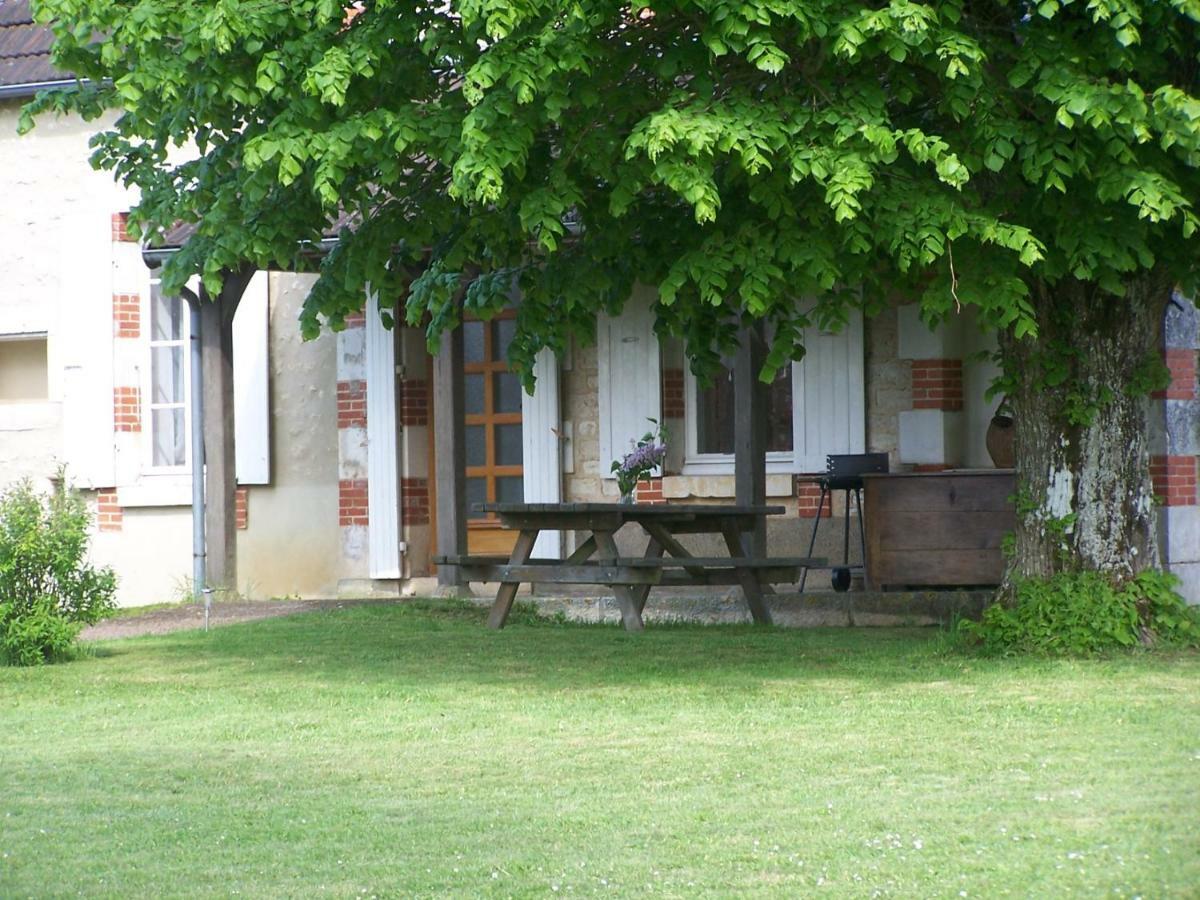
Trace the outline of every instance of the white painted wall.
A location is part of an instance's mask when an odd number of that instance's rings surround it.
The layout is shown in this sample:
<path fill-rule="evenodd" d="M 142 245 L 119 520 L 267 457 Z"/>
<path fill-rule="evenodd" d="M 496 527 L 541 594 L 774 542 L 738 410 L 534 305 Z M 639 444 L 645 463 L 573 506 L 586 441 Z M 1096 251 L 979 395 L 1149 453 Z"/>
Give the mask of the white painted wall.
<path fill-rule="evenodd" d="M 87 141 L 98 125 L 72 118 L 40 120 L 31 135 L 16 135 L 19 102 L 0 102 L 0 164 L 4 191 L 0 214 L 0 244 L 6 251 L 0 271 L 0 333 L 46 332 L 48 399 L 36 403 L 0 403 L 0 488 L 19 477 L 47 478 L 66 455 L 78 458 L 69 474 L 84 487 L 119 488 L 123 511 L 122 531 L 95 534 L 93 559 L 118 571 L 120 604 L 133 605 L 176 599 L 186 593 L 191 567 L 190 478 L 185 472 L 151 480 L 144 475 L 147 433 L 112 434 L 113 384 L 141 384 L 146 364 L 137 341 L 113 339 L 112 293 L 145 293 L 149 280 L 136 243 L 112 243 L 111 215 L 130 207 L 132 198 L 105 173 L 91 170 Z M 271 274 L 269 312 L 270 484 L 251 488 L 248 530 L 238 532 L 240 591 L 251 596 L 335 596 L 338 579 L 344 576 L 337 517 L 336 341 L 327 335 L 308 343 L 301 341 L 296 317 L 312 278 Z"/>
<path fill-rule="evenodd" d="M 21 137 L 16 131 L 20 101 L 0 101 L 0 170 L 3 174 L 3 201 L 0 207 L 0 246 L 4 247 L 4 264 L 0 268 L 0 334 L 36 332 L 47 333 L 47 399 L 38 403 L 3 404 L 0 408 L 0 487 L 20 477 L 44 478 L 53 473 L 64 457 L 62 407 L 68 368 L 79 363 L 82 342 L 111 333 L 108 260 L 111 211 L 123 208 L 123 193 L 107 175 L 93 171 L 87 162 L 90 129 L 74 118 L 40 120 L 33 134 Z M 90 383 L 97 403 L 105 395 L 111 405 L 112 383 L 101 378 Z M 90 290 L 96 292 L 93 305 L 85 305 Z"/>

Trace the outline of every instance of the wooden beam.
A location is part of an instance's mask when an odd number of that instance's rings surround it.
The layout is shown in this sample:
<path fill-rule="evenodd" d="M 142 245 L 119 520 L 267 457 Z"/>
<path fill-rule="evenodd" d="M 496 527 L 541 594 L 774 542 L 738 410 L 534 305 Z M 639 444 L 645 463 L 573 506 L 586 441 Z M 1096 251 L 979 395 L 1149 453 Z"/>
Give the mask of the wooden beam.
<path fill-rule="evenodd" d="M 214 298 L 202 286 L 200 291 L 201 353 L 204 419 L 203 424 L 205 472 L 205 517 L 207 576 L 208 587 L 232 592 L 237 589 L 236 516 L 235 508 L 236 466 L 234 419 L 233 321 L 239 301 L 255 270 L 247 267 L 235 272 L 224 272 L 221 293 Z"/>
<path fill-rule="evenodd" d="M 448 557 L 467 553 L 465 472 L 466 466 L 465 443 L 465 402 L 463 360 L 464 353 L 463 332 L 461 327 L 442 334 L 440 349 L 433 362 L 433 389 L 434 415 L 436 424 L 434 437 L 437 534 L 437 552 Z M 462 582 L 455 566 L 438 566 L 438 580 L 441 585 L 456 585 Z"/>
<path fill-rule="evenodd" d="M 766 483 L 767 387 L 758 377 L 765 355 L 761 325 L 742 327 L 739 333 L 739 347 L 735 358 L 734 373 L 735 408 L 734 415 L 735 449 L 735 494 L 737 505 L 765 505 Z M 745 537 L 747 556 L 762 557 L 767 556 L 766 519 L 760 516 L 753 531 Z"/>

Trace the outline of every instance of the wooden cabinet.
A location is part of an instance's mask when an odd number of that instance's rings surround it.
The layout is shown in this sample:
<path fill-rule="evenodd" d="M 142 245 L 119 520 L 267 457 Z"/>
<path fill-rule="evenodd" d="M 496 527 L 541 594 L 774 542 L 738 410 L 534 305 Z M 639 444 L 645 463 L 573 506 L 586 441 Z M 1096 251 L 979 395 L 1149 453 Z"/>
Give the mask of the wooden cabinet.
<path fill-rule="evenodd" d="M 1016 488 L 1013 470 L 985 470 L 952 470 L 934 473 L 895 473 L 864 476 L 864 512 L 867 548 L 866 571 L 869 585 L 876 589 L 905 586 L 978 586 L 999 584 L 1005 567 L 1001 549 L 1003 537 L 1016 527 L 1012 496 Z"/>

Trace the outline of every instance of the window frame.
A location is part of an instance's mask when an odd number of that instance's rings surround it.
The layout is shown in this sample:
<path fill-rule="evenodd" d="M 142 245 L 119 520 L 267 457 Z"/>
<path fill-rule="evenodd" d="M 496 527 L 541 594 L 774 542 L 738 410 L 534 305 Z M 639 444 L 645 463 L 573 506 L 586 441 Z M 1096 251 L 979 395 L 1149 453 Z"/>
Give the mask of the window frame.
<path fill-rule="evenodd" d="M 698 408 L 699 381 L 689 367 L 685 369 L 685 408 L 684 412 L 685 448 L 684 458 L 680 475 L 732 475 L 735 468 L 735 454 L 703 453 L 699 451 L 698 427 L 699 423 Z M 768 474 L 788 474 L 796 471 L 796 455 L 794 449 L 790 451 L 767 451 L 766 456 L 766 469 Z M 791 421 L 794 448 L 800 438 L 796 412 L 797 371 L 793 364 L 791 371 L 793 403 Z"/>
<path fill-rule="evenodd" d="M 181 295 L 174 298 L 180 305 L 181 321 L 181 338 L 177 340 L 155 340 L 153 336 L 153 315 L 154 291 L 162 283 L 158 274 L 150 274 L 148 281 L 142 312 L 146 338 L 143 357 L 146 361 L 141 407 L 145 445 L 143 452 L 145 466 L 144 473 L 150 475 L 170 475 L 191 474 L 191 447 L 192 417 L 191 412 L 192 382 L 190 317 L 187 303 Z M 184 453 L 182 463 L 167 465 L 156 464 L 154 459 L 155 443 L 153 410 L 158 409 L 173 409 L 182 406 L 184 414 Z M 181 347 L 183 375 L 183 397 L 181 403 L 153 403 L 154 367 L 154 348 L 173 346 Z"/>

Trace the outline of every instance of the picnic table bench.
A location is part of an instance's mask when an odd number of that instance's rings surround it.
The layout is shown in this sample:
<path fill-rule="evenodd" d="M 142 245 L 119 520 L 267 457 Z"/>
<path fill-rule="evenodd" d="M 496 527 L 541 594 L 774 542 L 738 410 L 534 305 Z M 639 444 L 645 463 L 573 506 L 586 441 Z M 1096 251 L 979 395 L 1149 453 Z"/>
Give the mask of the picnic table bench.
<path fill-rule="evenodd" d="M 642 613 L 651 587 L 740 585 L 755 623 L 770 624 L 771 618 L 762 596 L 774 583 L 796 583 L 800 570 L 825 565 L 824 558 L 758 558 L 747 555 L 742 538 L 762 516 L 784 513 L 782 506 L 585 503 L 487 503 L 475 508 L 498 515 L 502 526 L 520 532 L 510 556 L 444 555 L 433 558 L 438 565 L 456 566 L 466 581 L 501 583 L 488 620 L 489 628 L 503 628 L 520 583 L 605 585 L 614 591 L 625 629 L 635 631 L 643 629 Z M 571 530 L 590 534 L 565 560 L 532 558 L 533 547 L 541 530 Z M 729 556 L 701 557 L 692 555 L 677 539 L 680 534 L 715 534 L 723 537 Z M 649 536 L 644 555 L 637 558 L 619 554 L 613 534 L 629 522 L 637 525 Z"/>

